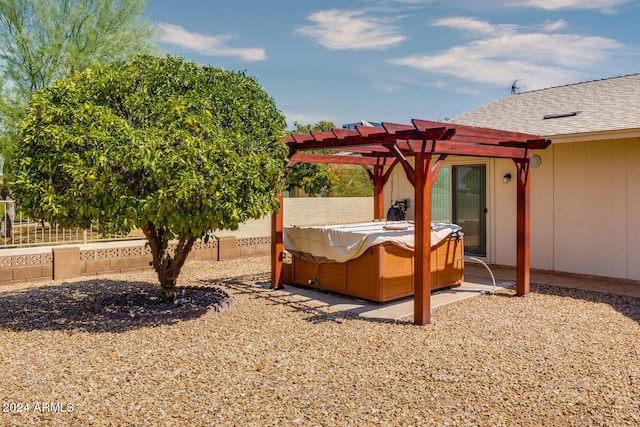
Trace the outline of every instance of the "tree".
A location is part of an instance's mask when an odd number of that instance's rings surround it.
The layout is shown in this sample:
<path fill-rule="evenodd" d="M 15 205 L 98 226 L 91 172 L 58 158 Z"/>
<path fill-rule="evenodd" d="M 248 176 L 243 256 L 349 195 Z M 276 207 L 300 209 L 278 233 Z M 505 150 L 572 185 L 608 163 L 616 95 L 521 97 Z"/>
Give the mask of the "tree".
<path fill-rule="evenodd" d="M 331 170 L 332 174 L 331 181 L 331 188 L 328 194 L 331 197 L 373 197 L 373 185 L 366 171 L 362 166 L 354 165 L 340 165 L 331 165 Z"/>
<path fill-rule="evenodd" d="M 87 227 L 96 220 L 102 232 L 128 232 L 134 227 L 142 230 L 148 240 L 161 287 L 160 296 L 164 301 L 176 298 L 176 280 L 194 242 L 212 229 L 237 229 L 239 224 L 251 218 L 257 219 L 278 209 L 277 194 L 283 190 L 282 178 L 286 162 L 287 149 L 283 141 L 285 121 L 272 100 L 253 79 L 243 73 L 226 71 L 170 57 L 139 56 L 130 61 L 90 68 L 58 81 L 34 94 L 19 134 L 19 142 L 13 163 L 15 200 L 29 216 L 67 227 Z M 168 242 L 177 239 L 177 250 L 167 253 Z"/>
<path fill-rule="evenodd" d="M 330 166 L 326 164 L 310 163 L 297 163 L 287 172 L 286 189 L 291 190 L 298 188 L 302 188 L 307 195 L 313 196 L 319 194 L 323 194 L 330 190 L 331 185 L 332 171 Z M 307 134 L 313 131 L 331 131 L 336 127 L 332 122 L 324 121 L 320 121 L 312 125 L 308 124 L 304 125 L 294 122 L 295 129 L 288 134 L 296 133 Z M 313 151 L 317 153 L 321 151 Z"/>
<path fill-rule="evenodd" d="M 0 126 L 2 153 L 5 157 L 10 157 L 13 143 L 30 97 L 36 91 L 50 84 L 59 78 L 90 66 L 114 60 L 125 60 L 136 54 L 154 52 L 150 41 L 154 31 L 142 16 L 149 0 L 0 0 L 0 107 Z"/>
<path fill-rule="evenodd" d="M 307 163 L 296 163 L 289 171 L 287 177 L 287 190 L 298 187 L 302 188 L 308 195 L 324 194 L 332 197 L 367 197 L 373 195 L 373 187 L 365 170 L 360 166 L 338 165 Z M 303 125 L 294 122 L 295 130 L 289 133 L 296 133 L 307 134 L 313 131 L 332 131 L 335 127 L 334 122 L 320 121 L 312 125 Z M 321 154 L 324 151 L 313 151 Z"/>

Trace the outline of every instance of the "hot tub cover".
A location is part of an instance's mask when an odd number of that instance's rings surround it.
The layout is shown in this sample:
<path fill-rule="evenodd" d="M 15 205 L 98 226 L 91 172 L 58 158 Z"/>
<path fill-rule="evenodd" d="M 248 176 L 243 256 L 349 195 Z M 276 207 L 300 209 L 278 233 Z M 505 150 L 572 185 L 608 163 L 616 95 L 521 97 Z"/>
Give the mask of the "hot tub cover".
<path fill-rule="evenodd" d="M 388 242 L 408 250 L 414 251 L 414 223 L 406 221 L 378 221 L 372 222 L 338 225 L 312 226 L 289 226 L 284 228 L 284 245 L 287 250 L 301 257 L 318 262 L 345 262 L 360 256 L 369 248 L 376 245 Z M 453 224 L 431 223 L 431 244 L 433 248 L 448 236 L 461 230 L 460 226 Z"/>

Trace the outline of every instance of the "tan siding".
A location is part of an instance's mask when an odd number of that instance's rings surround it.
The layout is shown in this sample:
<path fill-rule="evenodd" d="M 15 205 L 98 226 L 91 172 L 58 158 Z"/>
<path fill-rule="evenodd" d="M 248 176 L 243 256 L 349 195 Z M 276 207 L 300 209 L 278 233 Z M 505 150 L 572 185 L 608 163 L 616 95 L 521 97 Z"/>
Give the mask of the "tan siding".
<path fill-rule="evenodd" d="M 626 255 L 627 267 L 627 278 L 635 280 L 640 280 L 640 140 L 634 139 L 626 142 L 626 151 L 625 155 L 626 161 L 627 184 L 624 190 L 626 195 L 627 204 L 626 209 L 627 233 L 627 251 Z"/>
<path fill-rule="evenodd" d="M 554 153 L 554 192 L 556 201 L 554 217 L 554 245 L 556 257 L 554 265 L 554 269 L 561 271 L 576 271 L 584 269 L 584 263 L 586 251 L 588 233 L 581 229 L 580 213 L 586 210 L 586 196 L 581 193 L 575 183 L 584 182 L 586 169 L 585 162 L 585 145 L 568 144 L 556 146 Z"/>
<path fill-rule="evenodd" d="M 493 167 L 489 174 L 489 179 L 493 181 L 494 195 L 493 199 L 490 203 L 489 215 L 494 226 L 492 240 L 493 244 L 490 259 L 491 262 L 504 265 L 515 265 L 516 259 L 516 216 L 517 212 L 516 199 L 516 170 L 514 162 L 509 159 L 496 159 Z M 504 182 L 504 175 L 509 172 L 513 178 L 507 183 Z"/>
<path fill-rule="evenodd" d="M 531 199 L 530 203 L 531 223 L 531 235 L 530 239 L 531 261 L 531 266 L 538 269 L 551 270 L 554 268 L 554 251 L 552 246 L 554 229 L 553 219 L 554 205 L 554 193 L 550 190 L 553 188 L 554 176 L 554 157 L 553 152 L 554 148 L 553 146 L 544 151 L 540 151 L 536 153 L 541 157 L 541 163 L 539 167 L 530 170 L 531 184 Z M 514 199 L 513 204 L 517 203 Z"/>
<path fill-rule="evenodd" d="M 385 210 L 385 217 L 387 211 L 395 201 L 405 199 L 410 200 L 409 206 L 406 213 L 407 219 L 415 220 L 415 202 L 414 204 L 415 193 L 414 188 L 408 180 L 404 170 L 400 165 L 397 165 L 392 172 L 389 180 L 385 186 L 384 190 Z M 413 163 L 413 159 L 409 159 L 412 165 Z"/>
<path fill-rule="evenodd" d="M 555 205 L 554 228 L 555 270 L 569 272 L 627 278 L 625 253 L 627 227 L 626 222 L 626 180 L 625 143 L 606 141 L 555 145 Z"/>
<path fill-rule="evenodd" d="M 510 159 L 497 159 L 490 164 L 489 177 L 489 188 L 493 190 L 488 193 L 489 219 L 493 230 L 490 237 L 491 245 L 489 256 L 490 262 L 503 265 L 516 265 L 516 222 L 517 216 L 516 193 L 516 168 L 514 162 Z M 531 222 L 531 266 L 538 269 L 553 270 L 553 250 L 551 242 L 553 241 L 553 191 L 549 190 L 553 187 L 553 157 L 552 148 L 543 153 L 539 153 L 542 160 L 541 167 L 531 170 L 531 200 L 530 204 Z M 504 183 L 504 173 L 511 173 L 512 177 L 510 182 Z"/>
<path fill-rule="evenodd" d="M 640 143 L 634 140 L 556 144 L 540 154 L 543 162 L 539 168 L 531 170 L 531 267 L 539 269 L 640 280 L 640 219 L 640 186 Z M 488 184 L 494 188 L 494 199 L 488 202 L 493 212 L 492 255 L 490 261 L 498 264 L 515 265 L 515 203 L 516 191 L 514 182 L 506 184 L 502 182 L 503 173 L 516 171 L 511 160 L 496 160 Z"/>
<path fill-rule="evenodd" d="M 626 195 L 627 179 L 625 156 L 626 156 L 626 143 L 622 142 L 605 142 L 593 143 L 595 152 L 592 157 L 599 166 L 595 185 L 600 190 L 597 199 L 597 209 L 595 221 L 599 251 L 589 262 L 600 265 L 597 275 L 609 275 L 613 277 L 627 278 L 626 244 L 628 232 L 627 213 L 627 199 Z M 612 274 L 607 274 L 610 270 Z"/>

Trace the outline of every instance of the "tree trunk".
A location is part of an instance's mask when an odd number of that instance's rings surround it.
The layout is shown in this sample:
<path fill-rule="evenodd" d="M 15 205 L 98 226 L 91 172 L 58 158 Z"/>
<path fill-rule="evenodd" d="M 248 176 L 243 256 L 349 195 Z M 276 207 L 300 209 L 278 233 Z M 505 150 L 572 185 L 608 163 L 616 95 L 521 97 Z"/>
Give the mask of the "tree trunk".
<path fill-rule="evenodd" d="M 177 279 L 191 249 L 197 238 L 181 238 L 173 254 L 169 253 L 167 249 L 169 241 L 166 237 L 166 230 L 162 227 L 157 229 L 153 223 L 149 222 L 143 228 L 143 232 L 147 238 L 152 254 L 152 264 L 157 274 L 160 283 L 159 302 L 174 302 L 177 297 Z"/>

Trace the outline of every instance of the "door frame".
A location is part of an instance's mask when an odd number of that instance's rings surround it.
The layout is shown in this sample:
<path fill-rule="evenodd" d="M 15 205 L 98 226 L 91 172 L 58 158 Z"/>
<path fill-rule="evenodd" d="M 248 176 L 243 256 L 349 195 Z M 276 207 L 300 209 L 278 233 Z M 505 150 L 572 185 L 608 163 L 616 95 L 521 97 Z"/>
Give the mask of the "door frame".
<path fill-rule="evenodd" d="M 492 252 L 492 229 L 493 225 L 491 212 L 493 207 L 493 178 L 492 180 L 493 159 L 478 157 L 461 157 L 450 156 L 443 162 L 442 167 L 447 167 L 451 168 L 451 178 L 453 181 L 453 166 L 472 166 L 476 165 L 485 167 L 485 206 L 486 210 L 485 217 L 485 256 L 473 256 L 484 261 L 490 261 Z M 451 214 L 453 218 L 454 203 L 453 196 L 453 185 L 451 185 L 450 204 L 451 202 Z"/>

